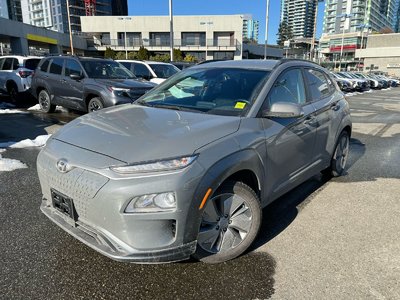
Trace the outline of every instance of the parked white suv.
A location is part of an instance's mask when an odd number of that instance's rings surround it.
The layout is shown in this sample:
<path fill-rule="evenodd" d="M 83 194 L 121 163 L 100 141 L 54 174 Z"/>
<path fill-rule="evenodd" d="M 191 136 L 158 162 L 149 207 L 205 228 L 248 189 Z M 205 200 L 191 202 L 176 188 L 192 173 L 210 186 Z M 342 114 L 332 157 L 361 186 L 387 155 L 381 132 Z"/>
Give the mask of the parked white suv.
<path fill-rule="evenodd" d="M 136 77 L 145 79 L 155 83 L 159 84 L 166 80 L 166 79 L 180 71 L 177 67 L 169 63 L 158 62 L 150 61 L 124 60 L 117 60 L 136 76 Z"/>
<path fill-rule="evenodd" d="M 40 57 L 28 56 L 4 56 L 0 58 L 0 90 L 5 92 L 9 94 L 12 101 L 18 100 L 20 94 L 30 90 L 32 75 L 41 59 Z"/>

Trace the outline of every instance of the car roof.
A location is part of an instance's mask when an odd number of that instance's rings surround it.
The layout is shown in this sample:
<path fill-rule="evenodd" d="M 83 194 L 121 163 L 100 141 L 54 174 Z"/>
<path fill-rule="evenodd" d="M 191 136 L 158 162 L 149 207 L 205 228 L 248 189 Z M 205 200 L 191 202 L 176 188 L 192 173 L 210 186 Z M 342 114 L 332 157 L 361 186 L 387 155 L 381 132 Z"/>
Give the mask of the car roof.
<path fill-rule="evenodd" d="M 204 63 L 199 64 L 192 67 L 193 68 L 247 68 L 256 69 L 271 70 L 277 66 L 280 62 L 279 60 L 254 60 L 250 59 L 246 60 L 230 60 L 216 61 Z"/>

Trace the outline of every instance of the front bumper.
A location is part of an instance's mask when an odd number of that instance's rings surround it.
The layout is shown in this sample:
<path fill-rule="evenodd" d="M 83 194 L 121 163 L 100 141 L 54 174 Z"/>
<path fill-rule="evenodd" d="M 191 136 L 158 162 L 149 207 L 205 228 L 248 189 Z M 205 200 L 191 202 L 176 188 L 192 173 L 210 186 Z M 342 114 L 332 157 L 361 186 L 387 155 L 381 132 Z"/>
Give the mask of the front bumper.
<path fill-rule="evenodd" d="M 127 250 L 125 245 L 116 240 L 111 238 L 90 226 L 79 221 L 72 223 L 68 218 L 57 211 L 51 206 L 47 204 L 47 200 L 44 199 L 41 204 L 40 210 L 52 221 L 68 233 L 88 246 L 102 254 L 112 259 L 117 261 L 139 263 L 160 263 L 181 261 L 187 259 L 195 252 L 197 241 L 193 241 L 176 247 L 164 249 L 160 249 L 149 251 L 142 251 L 131 248 Z"/>

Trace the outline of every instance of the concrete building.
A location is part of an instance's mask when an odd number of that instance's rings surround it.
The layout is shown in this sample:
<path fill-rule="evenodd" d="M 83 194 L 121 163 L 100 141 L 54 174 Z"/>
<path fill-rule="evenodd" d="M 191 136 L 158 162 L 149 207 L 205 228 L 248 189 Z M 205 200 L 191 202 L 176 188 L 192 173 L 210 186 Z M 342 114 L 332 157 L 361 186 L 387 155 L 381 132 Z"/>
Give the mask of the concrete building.
<path fill-rule="evenodd" d="M 362 60 L 363 60 L 363 69 L 365 72 L 374 71 L 378 71 L 386 73 L 393 75 L 400 76 L 400 33 L 395 33 L 393 34 L 374 34 L 369 36 L 367 44 L 365 49 L 360 49 L 356 50 L 355 56 Z"/>
<path fill-rule="evenodd" d="M 254 20 L 251 15 L 244 15 L 243 20 L 243 40 L 248 39 L 246 40 L 258 42 L 259 36 L 259 22 L 258 20 Z"/>
<path fill-rule="evenodd" d="M 174 16 L 174 48 L 178 48 L 183 52 L 194 56 L 200 61 L 214 59 L 242 59 L 243 23 L 243 15 L 232 15 L 214 16 Z M 94 17 L 81 17 L 82 32 L 89 34 L 94 38 L 95 44 L 92 50 L 105 51 L 106 47 L 110 47 L 116 51 L 138 51 L 140 46 L 142 46 L 155 53 L 166 54 L 170 52 L 169 16 L 132 16 L 123 18 L 111 16 L 96 16 Z"/>
<path fill-rule="evenodd" d="M 303 38 L 312 38 L 314 31 L 314 22 L 315 18 L 316 8 L 318 4 L 318 0 L 282 0 L 281 5 L 281 15 L 280 22 L 286 22 L 291 29 L 293 33 L 294 39 Z"/>
<path fill-rule="evenodd" d="M 21 4 L 23 20 L 24 23 L 29 24 L 40 27 L 50 28 L 53 26 L 53 22 L 51 8 L 51 0 L 21 0 Z"/>

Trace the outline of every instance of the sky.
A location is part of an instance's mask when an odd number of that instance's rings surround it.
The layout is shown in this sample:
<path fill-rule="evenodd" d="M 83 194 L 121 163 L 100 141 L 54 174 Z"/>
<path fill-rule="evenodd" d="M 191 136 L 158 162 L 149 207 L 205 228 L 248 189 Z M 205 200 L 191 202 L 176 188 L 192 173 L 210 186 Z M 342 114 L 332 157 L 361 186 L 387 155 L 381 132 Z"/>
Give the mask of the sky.
<path fill-rule="evenodd" d="M 216 15 L 249 14 L 253 15 L 253 19 L 260 21 L 260 31 L 259 42 L 263 43 L 265 36 L 265 24 L 266 0 L 173 0 L 173 11 L 175 15 Z M 136 15 L 140 16 L 147 15 L 169 15 L 169 0 L 128 0 L 129 15 Z M 268 44 L 276 44 L 277 35 L 280 18 L 280 0 L 270 0 L 270 6 L 268 36 Z M 317 37 L 321 36 L 323 19 L 324 1 L 319 6 L 317 26 Z"/>

